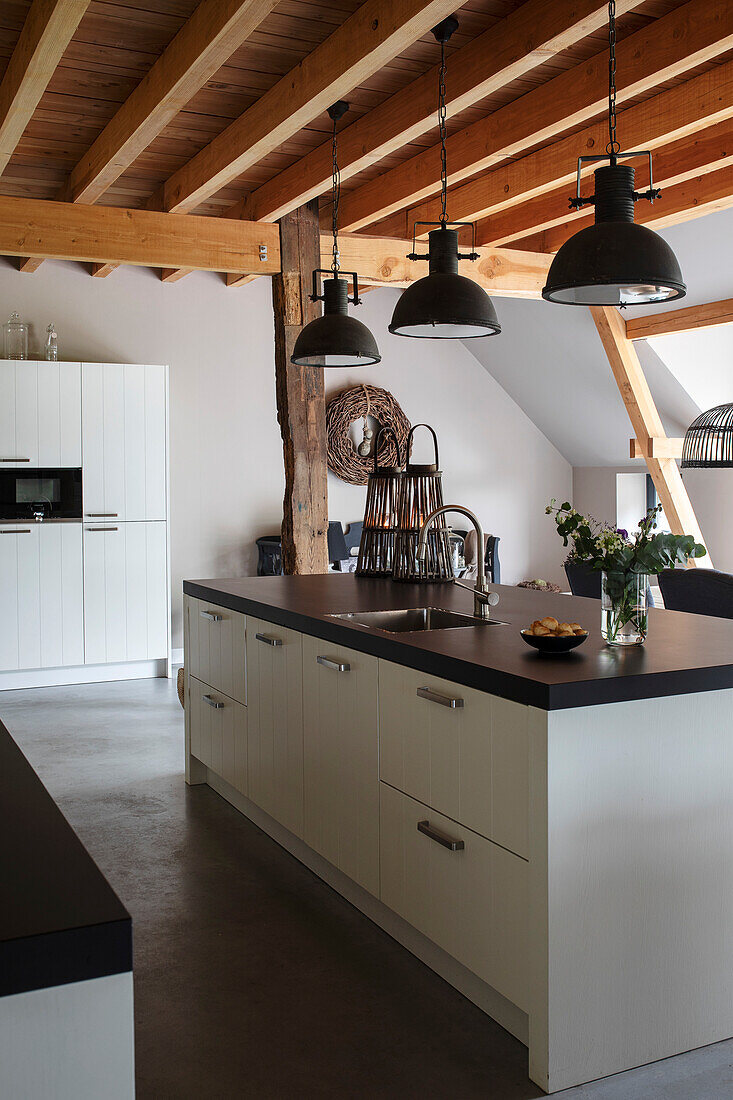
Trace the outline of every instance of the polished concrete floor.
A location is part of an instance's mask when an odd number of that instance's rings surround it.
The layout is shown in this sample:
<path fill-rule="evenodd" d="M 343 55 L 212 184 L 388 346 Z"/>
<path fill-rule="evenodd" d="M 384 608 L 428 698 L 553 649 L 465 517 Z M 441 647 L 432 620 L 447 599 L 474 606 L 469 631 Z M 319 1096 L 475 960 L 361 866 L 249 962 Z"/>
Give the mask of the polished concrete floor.
<path fill-rule="evenodd" d="M 526 1049 L 394 942 L 205 786 L 187 790 L 183 782 L 183 719 L 172 682 L 153 680 L 0 693 L 0 714 L 134 918 L 138 1098 L 150 1100 L 309 1100 L 313 1098 L 416 1100 L 527 1100 L 544 1094 L 526 1078 Z M 567 1100 L 729 1100 L 733 1097 L 733 1043 L 729 1041 L 562 1093 Z"/>

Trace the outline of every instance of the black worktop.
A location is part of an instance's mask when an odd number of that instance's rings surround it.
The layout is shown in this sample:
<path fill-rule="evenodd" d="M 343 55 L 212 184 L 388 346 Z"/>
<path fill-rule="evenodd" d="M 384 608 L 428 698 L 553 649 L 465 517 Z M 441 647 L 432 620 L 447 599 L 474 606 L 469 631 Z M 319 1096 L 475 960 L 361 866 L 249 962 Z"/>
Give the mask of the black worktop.
<path fill-rule="evenodd" d="M 733 621 L 655 609 L 649 612 L 649 635 L 645 646 L 624 649 L 606 646 L 600 634 L 600 601 L 496 585 L 501 600 L 491 615 L 508 622 L 506 626 L 481 626 L 395 635 L 326 617 L 332 613 L 434 606 L 472 615 L 472 594 L 451 584 L 413 585 L 333 573 L 327 575 L 184 581 L 184 593 L 468 686 L 546 710 L 683 694 L 733 687 Z M 590 631 L 589 640 L 572 653 L 557 657 L 541 656 L 523 641 L 518 630 L 546 615 L 580 623 Z"/>
<path fill-rule="evenodd" d="M 0 996 L 71 983 L 132 970 L 132 920 L 4 725 L 0 721 Z"/>

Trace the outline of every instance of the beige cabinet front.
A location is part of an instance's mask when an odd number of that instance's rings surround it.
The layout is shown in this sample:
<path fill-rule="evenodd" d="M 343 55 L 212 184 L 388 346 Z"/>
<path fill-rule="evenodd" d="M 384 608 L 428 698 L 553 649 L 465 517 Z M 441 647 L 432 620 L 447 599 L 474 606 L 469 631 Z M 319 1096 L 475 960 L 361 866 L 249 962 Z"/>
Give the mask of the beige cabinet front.
<path fill-rule="evenodd" d="M 190 750 L 192 755 L 243 794 L 247 795 L 247 708 L 240 703 L 217 691 L 190 675 L 188 681 L 188 703 L 190 710 Z"/>
<path fill-rule="evenodd" d="M 521 1009 L 528 1009 L 528 862 L 381 782 L 381 901 Z"/>
<path fill-rule="evenodd" d="M 303 837 L 303 667 L 302 636 L 297 632 L 249 617 L 247 624 L 246 656 L 247 676 L 249 798 L 271 816 L 299 837 Z"/>
<path fill-rule="evenodd" d="M 380 779 L 522 857 L 528 855 L 528 734 L 529 712 L 525 706 L 384 661 L 379 661 L 380 735 Z"/>
<path fill-rule="evenodd" d="M 184 599 L 188 621 L 188 651 L 186 655 L 190 675 L 215 688 L 241 703 L 246 704 L 245 648 L 246 618 L 243 614 L 187 595 Z"/>
<path fill-rule="evenodd" d="M 378 685 L 378 663 L 376 658 L 308 636 L 303 637 L 304 745 L 304 839 L 306 843 L 355 881 L 377 897 L 379 891 Z"/>

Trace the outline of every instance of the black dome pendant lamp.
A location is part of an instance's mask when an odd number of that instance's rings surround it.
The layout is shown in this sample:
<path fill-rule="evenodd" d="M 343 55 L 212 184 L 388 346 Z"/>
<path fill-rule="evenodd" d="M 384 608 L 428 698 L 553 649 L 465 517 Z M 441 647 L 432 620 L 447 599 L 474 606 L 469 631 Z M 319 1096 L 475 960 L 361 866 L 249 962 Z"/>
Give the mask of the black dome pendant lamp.
<path fill-rule="evenodd" d="M 643 305 L 675 300 L 685 296 L 686 288 L 675 253 L 659 235 L 646 227 L 634 224 L 634 203 L 642 198 L 652 202 L 662 193 L 653 186 L 651 153 L 647 151 L 622 153 L 616 137 L 616 44 L 615 1 L 609 1 L 609 139 L 605 154 L 597 156 L 583 156 L 578 159 L 576 196 L 570 199 L 571 208 L 579 209 L 588 204 L 595 206 L 595 224 L 582 229 L 563 244 L 552 262 L 542 296 L 549 301 L 564 304 L 591 306 Z M 641 156 L 648 158 L 650 183 L 647 192 L 635 192 L 634 169 L 618 160 Z M 595 194 L 585 200 L 580 195 L 580 177 L 582 164 L 607 159 L 610 163 L 595 170 Z"/>
<path fill-rule="evenodd" d="M 349 298 L 348 278 L 341 277 L 338 242 L 338 212 L 340 192 L 340 176 L 337 159 L 337 123 L 350 106 L 344 101 L 339 101 L 327 110 L 333 122 L 332 148 L 333 152 L 333 208 L 332 212 L 333 256 L 331 269 L 317 269 L 313 271 L 313 290 L 310 296 L 312 301 L 324 301 L 323 314 L 306 325 L 297 337 L 291 357 L 292 364 L 303 366 L 338 367 L 357 367 L 381 362 L 381 357 L 374 336 L 366 325 L 348 314 L 348 303 L 360 305 L 357 272 L 343 272 L 345 276 L 353 276 L 354 296 Z M 323 280 L 323 294 L 318 293 L 318 275 L 331 275 Z"/>
<path fill-rule="evenodd" d="M 445 45 L 458 26 L 458 21 L 451 15 L 441 22 L 432 32 L 441 47 L 438 120 L 441 146 L 441 192 L 442 210 L 439 222 L 417 222 L 413 231 L 413 251 L 407 257 L 412 260 L 429 259 L 429 274 L 410 285 L 402 294 L 395 307 L 389 329 L 392 334 L 417 338 L 464 339 L 498 334 L 501 330 L 491 299 L 477 283 L 457 273 L 459 259 L 477 260 L 478 256 L 473 243 L 471 253 L 459 253 L 458 228 L 469 223 L 449 223 L 447 215 L 446 119 L 445 88 Z M 415 232 L 418 225 L 439 227 L 428 233 L 428 255 L 418 255 L 415 250 Z"/>

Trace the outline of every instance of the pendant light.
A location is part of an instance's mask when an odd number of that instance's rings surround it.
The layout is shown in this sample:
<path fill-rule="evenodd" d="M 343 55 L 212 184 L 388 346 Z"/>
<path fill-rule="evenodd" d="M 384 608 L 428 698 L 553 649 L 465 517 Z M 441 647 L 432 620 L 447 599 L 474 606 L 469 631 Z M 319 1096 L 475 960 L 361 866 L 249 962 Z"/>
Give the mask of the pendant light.
<path fill-rule="evenodd" d="M 340 176 L 337 158 L 337 123 L 350 106 L 344 101 L 339 101 L 327 110 L 333 122 L 332 147 L 332 179 L 333 201 L 332 213 L 333 257 L 330 269 L 317 269 L 313 271 L 313 289 L 310 297 L 312 301 L 324 301 L 323 314 L 306 325 L 297 337 L 291 358 L 293 364 L 303 366 L 338 367 L 364 366 L 380 362 L 381 358 L 374 336 L 364 324 L 348 314 L 348 303 L 360 305 L 357 272 L 340 272 L 340 255 L 338 245 L 338 215 L 340 192 Z M 330 275 L 323 282 L 323 294 L 318 293 L 318 275 Z M 353 277 L 354 297 L 348 297 L 349 280 L 341 275 Z"/>
<path fill-rule="evenodd" d="M 622 153 L 616 137 L 616 21 L 614 0 L 609 1 L 609 138 L 605 154 L 597 156 L 581 156 L 578 160 L 576 195 L 569 200 L 572 208 L 579 209 L 586 205 L 595 206 L 595 224 L 582 229 L 563 244 L 551 264 L 542 297 L 549 301 L 564 304 L 592 306 L 607 305 L 642 305 L 682 298 L 686 292 L 678 262 L 671 248 L 659 235 L 648 228 L 634 223 L 634 203 L 642 198 L 652 202 L 662 193 L 652 185 L 652 155 L 649 151 Z M 619 160 L 642 156 L 649 159 L 649 189 L 644 192 L 636 192 L 634 167 L 618 164 Z M 581 164 L 608 159 L 608 165 L 595 169 L 595 194 L 583 200 L 580 195 Z"/>
<path fill-rule="evenodd" d="M 686 432 L 684 439 L 681 464 L 681 468 L 733 468 L 733 404 L 724 404 L 702 413 L 695 419 Z"/>
<path fill-rule="evenodd" d="M 458 21 L 452 16 L 442 21 L 432 32 L 441 47 L 438 120 L 441 150 L 441 214 L 438 222 L 417 222 L 413 230 L 413 250 L 408 260 L 429 260 L 429 274 L 409 286 L 400 297 L 395 307 L 389 329 L 392 334 L 420 338 L 464 339 L 498 334 L 501 330 L 492 302 L 486 293 L 476 282 L 458 274 L 458 259 L 479 259 L 475 247 L 475 231 L 472 224 L 472 251 L 466 254 L 459 252 L 458 229 L 467 223 L 452 223 L 448 221 L 447 204 L 445 45 L 458 26 Z M 414 248 L 417 225 L 439 227 L 428 233 L 428 255 L 418 255 Z"/>

